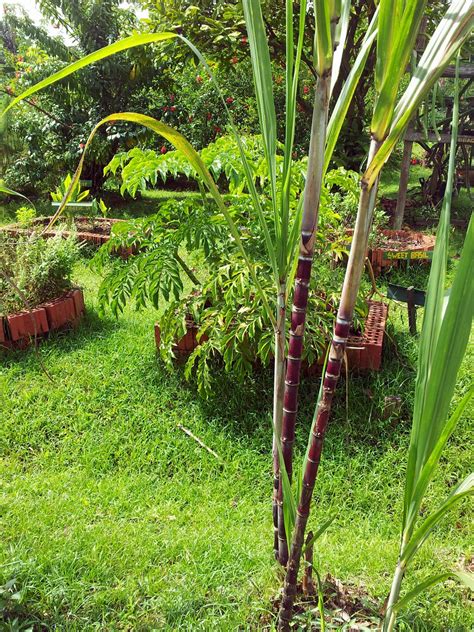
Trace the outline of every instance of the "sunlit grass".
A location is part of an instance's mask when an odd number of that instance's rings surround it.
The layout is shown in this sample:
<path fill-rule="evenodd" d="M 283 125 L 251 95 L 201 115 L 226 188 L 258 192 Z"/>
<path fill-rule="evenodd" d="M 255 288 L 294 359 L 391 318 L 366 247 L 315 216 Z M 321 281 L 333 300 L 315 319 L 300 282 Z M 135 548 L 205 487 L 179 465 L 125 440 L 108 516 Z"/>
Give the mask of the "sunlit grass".
<path fill-rule="evenodd" d="M 155 356 L 153 334 L 154 311 L 128 311 L 118 320 L 96 316 L 95 296 L 98 279 L 82 264 L 77 268 L 76 279 L 85 287 L 88 315 L 78 331 L 52 337 L 40 346 L 41 356 L 55 383 L 48 381 L 33 351 L 3 357 L 0 382 L 1 398 L 2 503 L 0 585 L 13 578 L 22 596 L 16 611 L 22 621 L 32 620 L 64 630 L 210 630 L 260 629 L 261 614 L 268 610 L 281 582 L 271 549 L 271 370 L 254 376 L 244 387 L 222 374 L 215 397 L 205 402 L 183 378 L 180 368 L 169 374 Z M 364 586 L 381 604 L 388 591 L 399 544 L 399 524 L 413 387 L 416 340 L 409 336 L 405 308 L 392 306 L 389 333 L 398 345 L 388 344 L 382 373 L 351 378 L 348 415 L 345 408 L 345 383 L 341 383 L 334 417 L 328 432 L 311 524 L 316 525 L 335 512 L 338 518 L 324 537 L 316 555 L 321 572 Z M 469 630 L 474 622 L 465 591 L 449 583 L 426 594 L 404 614 L 405 630 Z M 406 589 L 430 572 L 460 563 L 472 554 L 469 536 L 471 516 L 465 502 L 454 519 L 448 518 L 425 545 L 406 583 Z M 449 445 L 430 494 L 430 502 L 444 498 L 446 489 L 469 471 L 472 432 L 468 418 L 463 420 Z M 314 378 L 305 385 L 297 437 L 300 456 L 307 435 L 311 406 L 319 382 Z M 383 420 L 384 399 L 392 394 L 402 397 L 401 415 Z M 176 427 L 182 423 L 225 459 L 224 466 Z M 419 267 L 397 277 L 408 284 L 416 271 L 418 286 L 426 279 Z M 465 360 L 460 387 L 468 380 L 473 353 Z"/>

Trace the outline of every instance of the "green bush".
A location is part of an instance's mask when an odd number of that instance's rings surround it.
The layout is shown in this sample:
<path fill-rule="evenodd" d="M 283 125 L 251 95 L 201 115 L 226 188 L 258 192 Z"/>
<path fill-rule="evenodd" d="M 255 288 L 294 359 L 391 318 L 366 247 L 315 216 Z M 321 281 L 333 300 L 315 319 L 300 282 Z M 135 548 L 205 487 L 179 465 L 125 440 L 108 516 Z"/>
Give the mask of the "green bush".
<path fill-rule="evenodd" d="M 0 267 L 3 273 L 0 279 L 0 311 L 5 314 L 21 310 L 27 306 L 32 307 L 40 303 L 57 297 L 71 287 L 71 274 L 74 263 L 78 260 L 80 249 L 79 244 L 73 235 L 64 240 L 60 235 L 46 240 L 34 235 L 15 239 L 5 236 L 0 236 Z"/>

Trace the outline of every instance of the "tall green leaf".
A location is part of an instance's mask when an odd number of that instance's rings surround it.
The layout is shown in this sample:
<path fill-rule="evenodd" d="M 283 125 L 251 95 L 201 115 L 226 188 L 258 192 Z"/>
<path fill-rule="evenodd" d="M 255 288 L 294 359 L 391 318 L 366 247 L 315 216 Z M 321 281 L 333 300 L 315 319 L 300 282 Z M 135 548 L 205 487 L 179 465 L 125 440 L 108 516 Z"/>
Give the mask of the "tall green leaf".
<path fill-rule="evenodd" d="M 272 194 L 272 203 L 274 212 L 277 235 L 277 242 L 280 235 L 281 229 L 277 211 L 276 194 L 276 117 L 273 93 L 272 70 L 270 56 L 264 23 L 259 0 L 243 0 L 244 13 L 251 53 L 251 58 L 260 125 L 264 141 L 265 154 L 269 172 Z"/>
<path fill-rule="evenodd" d="M 116 42 L 100 49 L 88 55 L 69 65 L 29 88 L 12 100 L 5 109 L 2 114 L 3 115 L 14 106 L 26 98 L 48 86 L 53 84 L 85 67 L 112 55 L 139 46 L 166 41 L 175 38 L 183 39 L 178 34 L 169 32 L 161 32 L 163 33 L 140 34 L 136 34 Z"/>
<path fill-rule="evenodd" d="M 393 609 L 397 611 L 403 608 L 411 601 L 427 589 L 437 584 L 445 581 L 448 579 L 456 579 L 468 587 L 471 591 L 474 590 L 474 575 L 471 573 L 450 571 L 450 572 L 443 573 L 431 576 L 422 581 L 402 598 L 398 600 Z"/>
<path fill-rule="evenodd" d="M 356 89 L 358 83 L 364 70 L 366 62 L 377 33 L 378 8 L 370 23 L 364 38 L 360 49 L 331 114 L 327 129 L 324 169 L 324 174 L 328 167 L 348 110 Z"/>
<path fill-rule="evenodd" d="M 364 176 L 364 180 L 369 187 L 373 186 L 383 165 L 386 161 L 404 132 L 408 123 L 436 80 L 440 77 L 447 65 L 462 45 L 471 34 L 474 21 L 474 11 L 472 3 L 461 0 L 454 0 L 450 5 L 444 17 L 438 25 L 420 59 L 408 86 L 395 108 L 389 132 L 377 154 L 371 162 Z"/>

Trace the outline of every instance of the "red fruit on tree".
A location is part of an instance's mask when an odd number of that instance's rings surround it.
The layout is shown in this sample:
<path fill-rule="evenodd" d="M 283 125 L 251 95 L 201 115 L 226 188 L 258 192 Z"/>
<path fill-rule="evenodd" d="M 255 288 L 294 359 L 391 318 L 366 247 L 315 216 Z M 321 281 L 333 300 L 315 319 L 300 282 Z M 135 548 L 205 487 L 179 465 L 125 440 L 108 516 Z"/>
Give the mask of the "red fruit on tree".
<path fill-rule="evenodd" d="M 80 144 L 79 142 L 79 147 L 82 151 L 85 147 L 85 143 L 81 142 Z"/>
<path fill-rule="evenodd" d="M 161 154 L 165 154 L 167 153 L 167 149 L 166 146 L 162 146 L 160 150 Z"/>
<path fill-rule="evenodd" d="M 231 59 L 231 63 L 235 65 L 236 63 L 237 65 L 238 59 L 235 55 L 234 55 Z"/>
<path fill-rule="evenodd" d="M 244 45 L 246 45 L 248 40 L 247 41 L 247 37 L 243 36 L 241 40 L 241 43 Z"/>
<path fill-rule="evenodd" d="M 234 100 L 233 98 L 229 96 L 229 97 L 226 98 L 226 103 L 228 104 L 232 104 Z"/>
<path fill-rule="evenodd" d="M 310 91 L 309 87 L 305 85 L 303 88 L 303 92 L 304 94 L 308 94 Z"/>
<path fill-rule="evenodd" d="M 171 113 L 172 112 L 176 111 L 176 106 L 171 106 L 170 109 Z"/>

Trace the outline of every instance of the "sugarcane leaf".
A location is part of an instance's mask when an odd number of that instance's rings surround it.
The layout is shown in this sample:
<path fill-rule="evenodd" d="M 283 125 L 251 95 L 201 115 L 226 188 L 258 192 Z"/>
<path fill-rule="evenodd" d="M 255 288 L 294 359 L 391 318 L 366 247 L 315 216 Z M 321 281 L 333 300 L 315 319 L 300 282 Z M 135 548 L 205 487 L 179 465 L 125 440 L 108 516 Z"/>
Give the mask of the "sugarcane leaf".
<path fill-rule="evenodd" d="M 406 606 L 411 601 L 427 589 L 437 584 L 445 581 L 448 579 L 456 579 L 458 580 L 472 590 L 474 590 L 474 574 L 460 571 L 452 571 L 430 576 L 421 582 L 407 594 L 396 602 L 393 607 L 393 611 L 398 611 Z"/>
<path fill-rule="evenodd" d="M 336 513 L 327 520 L 318 528 L 309 542 L 306 542 L 302 550 L 302 554 L 307 550 L 305 549 L 311 548 L 315 543 L 326 531 L 331 525 L 334 521 L 336 517 Z"/>
<path fill-rule="evenodd" d="M 471 217 L 464 246 L 449 297 L 448 304 L 440 328 L 433 357 L 426 380 L 420 384 L 421 393 L 417 388 L 415 395 L 415 406 L 419 403 L 414 418 L 418 432 L 414 440 L 414 448 L 410 447 L 410 472 L 406 472 L 410 477 L 411 487 L 406 498 L 407 510 L 410 503 L 412 491 L 416 484 L 421 470 L 433 451 L 442 433 L 456 383 L 456 377 L 468 343 L 474 312 L 474 221 Z"/>
<path fill-rule="evenodd" d="M 275 247 L 272 242 L 268 227 L 265 221 L 259 198 L 257 194 L 253 177 L 238 133 L 229 109 L 210 68 L 197 48 L 188 40 L 184 37 L 175 33 L 164 32 L 161 33 L 134 35 L 124 39 L 98 50 L 71 64 L 37 84 L 32 86 L 12 100 L 0 116 L 2 116 L 11 108 L 22 100 L 42 89 L 57 82 L 75 72 L 91 64 L 115 54 L 138 46 L 165 41 L 177 38 L 190 48 L 203 64 L 217 89 L 224 108 L 229 118 L 233 132 L 237 140 L 249 189 L 264 235 L 268 256 L 277 282 L 279 277 L 275 252 Z"/>
<path fill-rule="evenodd" d="M 406 70 L 426 4 L 426 0 L 381 0 L 380 7 L 380 17 L 377 47 L 376 86 L 378 94 L 375 104 L 371 125 L 371 133 L 377 140 L 383 140 L 390 125 L 393 114 L 400 82 Z"/>
<path fill-rule="evenodd" d="M 274 243 L 270 234 L 266 219 L 265 218 L 260 200 L 255 184 L 255 177 L 246 155 L 244 146 L 240 135 L 235 124 L 232 114 L 221 91 L 218 83 L 211 69 L 203 56 L 200 52 L 190 41 L 183 37 L 181 37 L 185 44 L 192 50 L 204 67 L 212 81 L 217 91 L 229 119 L 231 129 L 238 146 L 239 152 L 241 158 L 247 184 L 258 219 L 263 232 L 264 236 L 268 259 L 271 265 L 276 285 L 279 286 L 280 276 L 278 266 L 278 259 L 276 253 L 279 246 L 279 242 Z"/>
<path fill-rule="evenodd" d="M 34 85 L 30 87 L 11 101 L 5 109 L 2 114 L 3 115 L 9 110 L 21 101 L 42 89 L 57 82 L 58 81 L 87 66 L 119 52 L 127 50 L 134 47 L 161 42 L 176 38 L 180 38 L 179 34 L 168 32 L 157 33 L 136 34 L 113 43 L 94 52 L 76 61 Z"/>
<path fill-rule="evenodd" d="M 444 516 L 454 505 L 467 496 L 474 494 L 474 473 L 471 473 L 457 486 L 443 504 L 433 513 L 429 516 L 411 537 L 409 541 L 402 551 L 400 558 L 402 563 L 406 565 L 420 548 L 431 532 Z"/>
<path fill-rule="evenodd" d="M 280 477 L 282 482 L 283 498 L 283 511 L 285 531 L 288 549 L 290 549 L 293 530 L 296 520 L 296 502 L 288 475 L 282 451 L 281 441 L 278 437 L 276 442 L 278 450 L 279 457 Z"/>
<path fill-rule="evenodd" d="M 281 203 L 281 238 L 277 243 L 280 274 L 283 270 L 281 278 L 287 276 L 290 263 L 295 260 L 295 250 L 298 239 L 292 239 L 292 232 L 289 227 L 290 215 L 290 197 L 292 174 L 292 158 L 295 132 L 298 79 L 304 40 L 306 10 L 307 4 L 305 0 L 300 3 L 299 25 L 296 55 L 294 61 L 293 26 L 293 0 L 286 0 L 286 7 L 286 82 L 285 105 L 285 138 L 283 167 L 281 179 L 282 183 L 280 205 Z M 297 224 L 298 216 L 293 220 L 293 225 Z"/>
<path fill-rule="evenodd" d="M 358 83 L 361 77 L 370 51 L 377 34 L 378 9 L 377 9 L 370 23 L 360 49 L 331 114 L 327 129 L 324 169 L 324 173 L 326 172 L 346 116 L 348 110 L 356 89 Z"/>
<path fill-rule="evenodd" d="M 339 75 L 342 59 L 349 23 L 350 16 L 351 0 L 343 0 L 341 7 L 341 14 L 336 26 L 335 40 L 334 43 L 335 49 L 333 55 L 331 78 L 330 94 L 332 94 L 333 89 Z"/>
<path fill-rule="evenodd" d="M 326 0 L 315 0 L 314 5 L 316 22 L 315 27 L 315 66 L 318 76 L 321 77 L 330 69 L 332 64 L 333 46 L 331 31 L 331 3 Z"/>
<path fill-rule="evenodd" d="M 316 575 L 317 580 L 318 594 L 318 608 L 320 616 L 320 620 L 321 632 L 325 632 L 326 628 L 326 625 L 324 613 L 324 591 L 322 581 L 319 573 L 317 569 L 313 567 L 313 569 Z"/>
<path fill-rule="evenodd" d="M 34 208 L 35 208 L 35 206 L 31 200 L 27 197 L 26 196 L 7 187 L 0 183 L 0 193 L 7 194 L 5 195 L 20 197 L 24 199 Z"/>
<path fill-rule="evenodd" d="M 277 230 L 277 238 L 280 233 L 276 202 L 276 157 L 277 135 L 276 116 L 273 92 L 272 69 L 265 27 L 259 0 L 243 0 L 243 7 L 250 48 L 257 105 L 261 130 L 264 142 L 265 155 L 269 174 L 275 220 L 275 226 Z"/>
<path fill-rule="evenodd" d="M 381 0 L 379 4 L 380 17 L 379 18 L 379 27 L 377 37 L 377 55 L 375 73 L 375 89 L 380 92 L 386 77 L 388 62 L 392 53 L 393 55 L 395 34 L 399 24 L 403 8 L 403 0 Z"/>
<path fill-rule="evenodd" d="M 461 343 L 462 353 L 453 358 L 453 362 L 442 361 L 434 366 L 434 358 L 439 342 L 440 329 L 447 309 L 445 298 L 445 282 L 448 251 L 450 216 L 455 170 L 455 159 L 457 143 L 459 106 L 459 81 L 456 79 L 453 110 L 452 132 L 446 189 L 442 207 L 428 284 L 424 318 L 420 343 L 412 430 L 410 444 L 406 480 L 404 514 L 404 526 L 411 500 L 411 496 L 419 473 L 429 455 L 429 449 L 436 443 L 441 431 L 441 426 L 447 415 L 454 388 L 454 381 L 464 350 Z M 468 229 L 466 244 L 468 248 L 467 256 L 462 257 L 464 266 L 459 266 L 456 277 L 460 274 L 461 287 L 455 291 L 461 292 L 462 284 L 468 280 L 469 271 L 464 268 L 469 265 L 469 251 L 471 240 Z M 465 308 L 457 316 L 469 322 L 472 317 L 472 309 L 469 317 L 469 296 L 466 304 L 460 306 L 458 297 L 453 305 Z M 430 411 L 430 400 L 443 395 L 443 408 L 433 410 L 435 417 L 434 424 Z M 415 519 L 415 513 L 411 513 L 410 520 Z M 450 378 L 445 383 L 447 371 Z"/>
<path fill-rule="evenodd" d="M 474 395 L 474 386 L 473 384 L 460 402 L 446 424 L 445 424 L 436 444 L 419 475 L 415 489 L 412 496 L 411 503 L 409 507 L 409 519 L 418 512 L 422 502 L 424 494 L 429 484 L 432 479 L 443 450 L 449 438 L 452 434 L 467 405 Z"/>
<path fill-rule="evenodd" d="M 447 65 L 471 33 L 474 20 L 474 13 L 472 9 L 472 4 L 463 0 L 454 0 L 450 5 L 445 15 L 435 30 L 417 66 L 406 90 L 396 106 L 388 135 L 382 144 L 377 154 L 371 162 L 364 176 L 364 180 L 369 187 L 373 186 L 381 169 L 404 132 L 408 123 L 436 80 L 440 77 Z"/>

